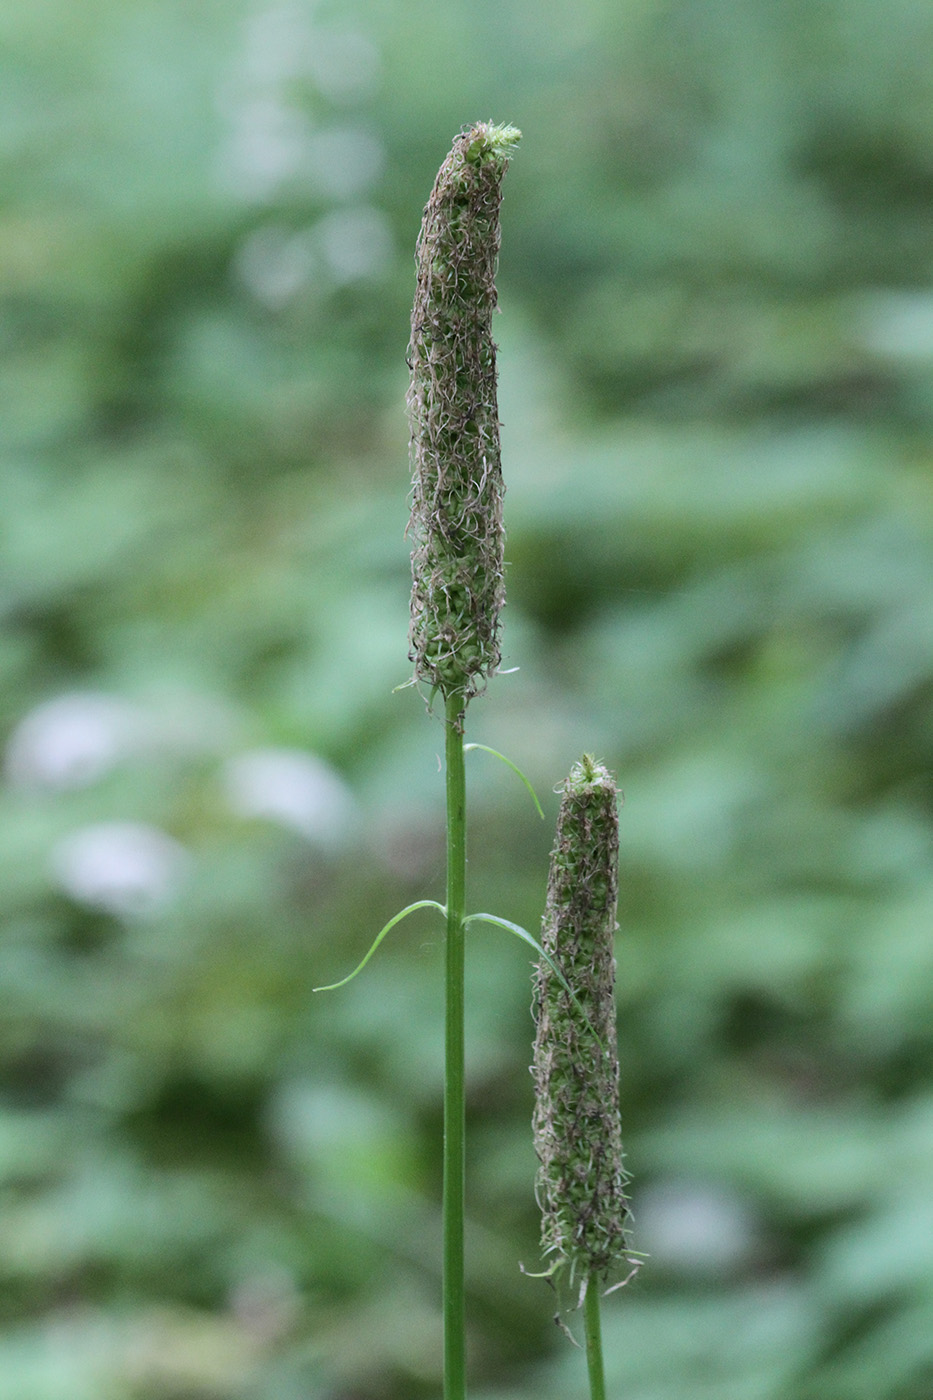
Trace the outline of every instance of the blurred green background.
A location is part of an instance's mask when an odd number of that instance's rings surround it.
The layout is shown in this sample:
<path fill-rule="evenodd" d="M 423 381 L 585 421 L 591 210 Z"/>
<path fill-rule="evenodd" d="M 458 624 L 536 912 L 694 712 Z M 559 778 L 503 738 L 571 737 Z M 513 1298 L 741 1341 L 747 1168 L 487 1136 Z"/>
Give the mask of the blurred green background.
<path fill-rule="evenodd" d="M 503 676 L 470 709 L 470 737 L 508 753 L 547 797 L 544 824 L 512 774 L 480 752 L 471 756 L 470 905 L 538 926 L 559 780 L 584 748 L 608 761 L 625 789 L 618 957 L 622 1108 L 643 1272 L 604 1306 L 610 1393 L 631 1400 L 930 1400 L 933 1382 L 933 7 L 914 0 L 470 0 L 83 0 L 0 6 L 0 394 L 0 661 L 4 766 L 0 800 L 0 1371 L 2 1400 L 414 1400 L 439 1394 L 441 930 L 422 912 L 395 932 L 361 979 L 325 997 L 310 989 L 344 974 L 398 907 L 443 892 L 441 726 L 405 682 L 408 616 L 406 345 L 419 214 L 454 133 L 475 118 L 517 123 L 525 138 L 505 185 L 498 335 L 509 562 Z M 529 964 L 522 944 L 477 927 L 469 948 L 469 1306 L 474 1400 L 583 1400 L 586 1367 L 553 1324 L 554 1295 L 518 1270 L 539 1268 L 531 1138 Z"/>

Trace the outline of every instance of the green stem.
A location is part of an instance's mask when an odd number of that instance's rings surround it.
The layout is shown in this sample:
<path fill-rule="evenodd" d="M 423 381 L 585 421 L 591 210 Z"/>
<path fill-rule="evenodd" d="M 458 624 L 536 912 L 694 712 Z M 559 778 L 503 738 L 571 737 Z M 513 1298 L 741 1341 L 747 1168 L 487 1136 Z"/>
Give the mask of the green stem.
<path fill-rule="evenodd" d="M 599 1289 L 597 1279 L 591 1276 L 588 1281 L 584 1303 L 584 1317 L 585 1341 L 591 1400 L 606 1400 L 606 1393 L 602 1349 Z"/>
<path fill-rule="evenodd" d="M 443 1224 L 444 1400 L 465 1400 L 464 1203 L 465 1163 L 464 1026 L 464 929 L 466 846 L 465 831 L 465 773 L 463 739 L 465 696 L 454 694 L 446 698 L 447 893 L 445 1078 L 444 1109 Z"/>

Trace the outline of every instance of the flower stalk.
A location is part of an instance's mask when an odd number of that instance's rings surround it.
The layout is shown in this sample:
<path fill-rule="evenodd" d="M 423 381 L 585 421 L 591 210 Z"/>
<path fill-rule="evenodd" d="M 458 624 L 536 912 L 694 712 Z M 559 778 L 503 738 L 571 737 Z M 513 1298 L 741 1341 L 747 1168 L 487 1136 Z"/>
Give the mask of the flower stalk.
<path fill-rule="evenodd" d="M 465 1392 L 465 1293 L 464 1270 L 465 1163 L 465 1054 L 464 1031 L 465 1007 L 464 978 L 465 950 L 465 772 L 463 742 L 463 699 L 455 693 L 446 703 L 446 738 L 447 872 L 445 965 L 445 1071 L 444 1096 L 443 1213 L 444 1376 L 444 1400 L 458 1400 Z"/>

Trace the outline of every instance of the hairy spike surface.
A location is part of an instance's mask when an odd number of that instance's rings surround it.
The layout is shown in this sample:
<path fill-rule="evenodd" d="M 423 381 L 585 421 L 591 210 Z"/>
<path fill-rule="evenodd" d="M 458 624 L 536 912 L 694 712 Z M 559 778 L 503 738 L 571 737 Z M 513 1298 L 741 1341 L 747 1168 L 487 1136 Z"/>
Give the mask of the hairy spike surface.
<path fill-rule="evenodd" d="M 495 271 L 500 238 L 499 219 L 502 179 L 521 134 L 514 128 L 480 123 L 460 133 L 440 170 L 425 211 L 417 249 L 417 278 L 409 351 L 411 382 L 408 397 L 413 475 L 413 500 L 409 529 L 413 538 L 410 654 L 417 678 L 445 695 L 476 695 L 499 664 L 499 614 L 504 601 L 502 501 L 496 361 L 490 323 L 496 306 Z"/>
<path fill-rule="evenodd" d="M 555 845 L 552 855 L 541 942 L 576 995 L 573 999 L 544 960 L 538 963 L 535 976 L 536 1033 L 533 1072 L 537 1094 L 533 1123 L 538 1160 L 537 1193 L 542 1212 L 542 1246 L 559 1264 L 570 1264 L 572 1278 L 603 1277 L 625 1256 L 628 1209 L 619 1116 L 613 941 L 616 924 L 618 869 L 618 788 L 607 768 L 586 755 L 574 766 L 564 786 Z"/>

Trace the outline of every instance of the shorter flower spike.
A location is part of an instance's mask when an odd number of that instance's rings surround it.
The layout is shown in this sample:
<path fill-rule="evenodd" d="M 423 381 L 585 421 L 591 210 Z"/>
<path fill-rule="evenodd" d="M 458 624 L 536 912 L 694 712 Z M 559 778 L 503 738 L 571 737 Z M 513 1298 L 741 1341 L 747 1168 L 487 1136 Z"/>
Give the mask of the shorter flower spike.
<path fill-rule="evenodd" d="M 566 1264 L 580 1281 L 603 1277 L 626 1258 L 628 1209 L 619 1117 L 613 938 L 616 927 L 618 871 L 618 788 L 607 768 L 586 755 L 573 767 L 563 789 L 555 846 L 552 852 L 541 942 L 575 994 L 572 998 L 544 960 L 536 966 L 534 1075 L 536 1096 L 533 1124 L 538 1159 L 537 1196 L 542 1212 L 542 1245 L 557 1267 Z"/>

